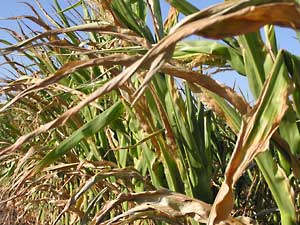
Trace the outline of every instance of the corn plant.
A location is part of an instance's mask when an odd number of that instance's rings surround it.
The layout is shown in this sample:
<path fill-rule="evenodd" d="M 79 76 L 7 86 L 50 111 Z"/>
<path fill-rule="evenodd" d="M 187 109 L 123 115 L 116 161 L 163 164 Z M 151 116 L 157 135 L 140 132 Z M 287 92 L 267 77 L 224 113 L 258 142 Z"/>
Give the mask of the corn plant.
<path fill-rule="evenodd" d="M 8 71 L 1 78 L 0 206 L 3 224 L 196 224 L 279 224 L 290 225 L 299 223 L 299 165 L 297 159 L 299 154 L 300 138 L 298 124 L 300 109 L 300 84 L 298 76 L 300 68 L 300 58 L 285 50 L 277 48 L 275 25 L 299 30 L 300 5 L 293 0 L 254 0 L 226 1 L 201 10 L 188 1 L 168 0 L 169 14 L 163 19 L 162 8 L 165 4 L 158 0 L 80 0 L 66 7 L 58 0 L 53 1 L 54 15 L 37 0 L 35 6 L 25 2 L 33 14 L 6 19 L 19 21 L 19 30 L 3 28 L 16 41 L 0 40 L 6 46 L 0 50 L 1 55 L 5 61 L 2 65 Z M 230 70 L 247 78 L 250 90 L 256 102 L 252 105 L 236 90 L 213 79 L 212 74 Z"/>

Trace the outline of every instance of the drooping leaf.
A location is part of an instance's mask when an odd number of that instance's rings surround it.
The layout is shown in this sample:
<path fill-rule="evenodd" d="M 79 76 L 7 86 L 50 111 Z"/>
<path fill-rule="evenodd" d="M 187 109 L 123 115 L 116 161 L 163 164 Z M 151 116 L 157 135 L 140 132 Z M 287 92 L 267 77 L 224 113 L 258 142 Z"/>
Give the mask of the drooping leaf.
<path fill-rule="evenodd" d="M 262 93 L 255 106 L 246 116 L 243 121 L 236 146 L 230 161 L 226 169 L 225 176 L 225 180 L 220 189 L 213 205 L 208 224 L 211 225 L 220 222 L 228 217 L 233 207 L 233 188 L 235 183 L 245 170 L 251 161 L 260 153 L 264 152 L 268 147 L 270 138 L 278 127 L 280 122 L 284 115 L 287 108 L 287 99 L 290 87 L 290 82 L 285 65 L 283 63 L 283 52 L 281 51 L 278 55 L 271 74 L 268 78 L 264 86 Z M 290 211 L 291 215 L 285 223 L 286 224 L 296 224 L 295 210 Z M 292 201 L 292 207 L 294 209 Z M 280 208 L 283 205 L 279 205 Z"/>

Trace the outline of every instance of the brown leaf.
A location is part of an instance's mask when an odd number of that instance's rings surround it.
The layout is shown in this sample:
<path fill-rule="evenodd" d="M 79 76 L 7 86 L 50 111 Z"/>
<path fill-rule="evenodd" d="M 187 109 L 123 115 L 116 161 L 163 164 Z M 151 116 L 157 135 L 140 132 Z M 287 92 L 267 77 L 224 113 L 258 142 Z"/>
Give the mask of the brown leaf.
<path fill-rule="evenodd" d="M 183 79 L 189 82 L 190 83 L 194 83 L 216 94 L 225 99 L 233 105 L 241 114 L 245 114 L 251 109 L 250 105 L 246 102 L 244 98 L 238 94 L 231 88 L 227 86 L 221 84 L 216 81 L 210 77 L 205 75 L 203 75 L 195 71 L 185 69 L 181 67 L 177 66 L 173 66 L 169 64 L 166 64 L 162 67 L 162 71 L 173 76 Z"/>
<path fill-rule="evenodd" d="M 166 221 L 172 224 L 181 224 L 179 219 L 190 217 L 200 223 L 207 223 L 209 213 L 211 209 L 211 205 L 197 199 L 192 198 L 185 195 L 169 191 L 165 189 L 154 191 L 150 191 L 138 193 L 127 193 L 129 194 L 122 193 L 115 199 L 105 204 L 101 210 L 94 217 L 91 224 L 100 224 L 104 225 L 113 224 L 119 224 L 119 222 L 123 224 L 131 222 L 140 218 L 151 218 L 149 212 L 155 212 L 155 219 L 159 218 L 163 221 Z M 106 214 L 125 201 L 135 202 L 137 205 L 121 214 L 115 216 L 111 219 L 104 221 L 103 220 Z M 222 222 L 222 224 L 248 225 L 253 224 L 253 220 L 247 217 L 241 217 L 235 218 L 229 217 L 228 219 Z"/>
<path fill-rule="evenodd" d="M 300 21 L 296 18 L 300 18 L 300 6 L 295 3 L 274 3 L 255 6 L 247 6 L 244 8 L 240 9 L 243 4 L 252 4 L 248 1 L 244 1 L 240 2 L 233 2 L 220 4 L 194 14 L 188 17 L 171 31 L 169 35 L 163 39 L 146 54 L 140 61 L 126 71 L 129 77 L 140 67 L 149 68 L 149 70 L 144 81 L 136 92 L 137 98 L 141 95 L 154 74 L 163 65 L 163 61 L 169 61 L 175 46 L 178 41 L 191 35 L 196 34 L 207 38 L 218 39 L 256 31 L 261 27 L 267 24 L 273 24 L 281 26 L 296 28 L 300 28 Z"/>
<path fill-rule="evenodd" d="M 18 44 L 10 46 L 10 47 L 0 49 L 1 50 L 0 54 L 8 54 L 13 51 L 17 51 L 22 49 L 22 47 L 29 45 L 33 42 L 37 40 L 59 34 L 72 32 L 79 31 L 84 31 L 88 32 L 97 31 L 103 33 L 101 34 L 106 34 L 115 36 L 137 44 L 138 45 L 145 46 L 143 47 L 148 48 L 151 46 L 145 39 L 138 36 L 132 31 L 128 29 L 126 29 L 109 24 L 102 24 L 98 22 L 93 22 L 95 23 L 91 23 L 64 28 L 54 30 L 50 30 L 40 34 L 33 37 L 20 42 Z"/>
<path fill-rule="evenodd" d="M 179 11 L 178 13 L 177 9 L 171 6 L 169 10 L 169 12 L 167 17 L 165 21 L 164 22 L 164 29 L 167 30 L 167 31 L 177 23 L 178 19 Z"/>
<path fill-rule="evenodd" d="M 289 82 L 286 68 L 282 63 L 282 51 L 278 55 L 271 74 L 266 81 L 264 87 L 263 91 L 258 100 L 254 108 L 244 117 L 236 145 L 233 153 L 225 171 L 225 179 L 219 191 L 212 208 L 209 218 L 208 225 L 213 225 L 227 219 L 233 207 L 233 189 L 236 182 L 246 169 L 250 162 L 260 153 L 264 152 L 268 147 L 270 139 L 278 127 L 284 115 L 287 108 L 287 100 L 289 89 Z"/>
<path fill-rule="evenodd" d="M 90 224 L 97 224 L 101 222 L 105 215 L 118 205 L 126 201 L 131 201 L 135 202 L 139 205 L 135 207 L 120 215 L 115 217 L 111 220 L 106 222 L 109 224 L 113 224 L 120 219 L 126 216 L 134 214 L 141 211 L 155 210 L 164 213 L 165 215 L 169 215 L 173 218 L 178 218 L 187 216 L 191 216 L 199 222 L 206 223 L 209 213 L 211 206 L 208 204 L 199 200 L 191 198 L 181 194 L 162 189 L 162 190 L 128 194 L 121 193 L 116 199 L 112 201 L 107 203 L 102 209 L 94 218 Z"/>
<path fill-rule="evenodd" d="M 117 64 L 122 65 L 127 65 L 135 61 L 140 57 L 136 56 L 130 56 L 122 54 L 117 54 L 109 56 L 94 58 L 95 59 L 72 61 L 63 65 L 61 69 L 59 69 L 56 73 L 51 76 L 44 79 L 38 80 L 36 83 L 25 90 L 16 95 L 16 97 L 14 98 L 8 103 L 0 109 L 1 113 L 14 103 L 20 99 L 33 92 L 33 91 L 37 91 L 42 89 L 46 87 L 59 81 L 70 74 L 78 70 L 79 69 L 87 68 L 88 67 L 101 65 L 108 66 L 116 65 Z"/>
<path fill-rule="evenodd" d="M 14 20 L 27 19 L 35 23 L 41 27 L 42 27 L 46 30 L 50 30 L 50 27 L 43 21 L 39 18 L 33 17 L 35 16 L 22 15 L 21 16 L 11 17 L 6 18 L 2 19 L 0 19 L 1 20 Z"/>

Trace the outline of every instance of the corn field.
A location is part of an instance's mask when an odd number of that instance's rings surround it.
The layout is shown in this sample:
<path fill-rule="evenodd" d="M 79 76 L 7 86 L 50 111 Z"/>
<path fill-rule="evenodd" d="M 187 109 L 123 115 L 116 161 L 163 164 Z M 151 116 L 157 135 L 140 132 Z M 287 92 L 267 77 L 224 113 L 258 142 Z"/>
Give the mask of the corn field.
<path fill-rule="evenodd" d="M 300 165 L 298 161 L 300 157 L 300 57 L 278 46 L 276 36 L 275 25 L 294 30 L 295 37 L 299 37 L 300 21 L 300 4 L 294 0 L 230 0 L 199 9 L 187 0 L 88 0 L 70 1 L 68 7 L 63 0 L 53 0 L 51 9 L 45 6 L 38 0 L 34 4 L 23 2 L 32 14 L 6 18 L 20 24 L 17 28 L 1 27 L 11 36 L 10 40 L 0 39 L 2 46 L 0 54 L 6 73 L 0 75 L 0 224 L 89 224 L 114 225 L 131 224 L 138 225 L 191 224 L 226 225 L 272 224 L 295 225 L 300 223 Z M 213 75 L 225 73 L 247 78 L 248 89 L 238 91 L 233 84 L 228 86 L 215 80 Z M 246 90 L 251 92 L 254 100 L 245 97 Z M 166 6 L 168 15 L 163 15 Z"/>

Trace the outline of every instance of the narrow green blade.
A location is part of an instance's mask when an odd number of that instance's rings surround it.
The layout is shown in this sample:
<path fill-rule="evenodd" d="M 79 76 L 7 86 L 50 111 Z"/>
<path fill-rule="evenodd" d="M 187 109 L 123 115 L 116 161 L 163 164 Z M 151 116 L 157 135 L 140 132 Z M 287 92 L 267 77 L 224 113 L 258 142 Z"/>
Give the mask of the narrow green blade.
<path fill-rule="evenodd" d="M 88 137 L 94 134 L 108 125 L 113 121 L 122 115 L 124 110 L 122 102 L 118 102 L 92 120 L 88 122 L 76 131 L 69 137 L 62 142 L 56 149 L 50 152 L 38 163 L 34 169 L 33 173 L 35 174 L 41 171 L 43 168 L 52 163 L 64 155 L 74 147 L 78 143 L 83 139 Z"/>

